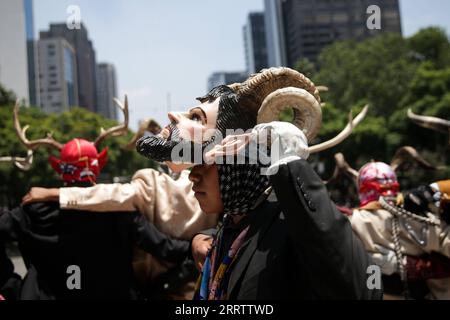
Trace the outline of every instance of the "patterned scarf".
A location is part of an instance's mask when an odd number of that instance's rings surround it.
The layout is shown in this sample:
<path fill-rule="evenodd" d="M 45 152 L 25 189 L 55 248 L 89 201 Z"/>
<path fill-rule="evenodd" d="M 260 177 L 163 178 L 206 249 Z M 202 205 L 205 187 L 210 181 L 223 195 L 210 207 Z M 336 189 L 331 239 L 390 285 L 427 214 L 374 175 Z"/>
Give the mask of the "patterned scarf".
<path fill-rule="evenodd" d="M 245 227 L 233 242 L 230 248 L 216 271 L 215 267 L 217 258 L 218 247 L 220 247 L 223 233 L 223 226 L 218 232 L 217 236 L 214 240 L 211 249 L 208 253 L 203 266 L 202 272 L 197 282 L 195 291 L 194 300 L 227 300 L 228 298 L 227 292 L 231 267 L 235 263 L 236 259 L 248 232 L 249 226 Z"/>
<path fill-rule="evenodd" d="M 223 225 L 218 231 L 211 248 L 205 260 L 201 274 L 198 280 L 196 291 L 194 299 L 205 300 L 222 300 L 228 298 L 227 293 L 229 278 L 233 264 L 237 258 L 248 231 L 249 227 L 244 228 L 236 238 L 222 261 L 217 269 L 215 269 L 218 252 L 223 246 L 222 240 L 224 230 L 223 226 L 231 222 L 230 220 L 233 215 L 244 215 L 250 212 L 256 203 L 270 184 L 268 178 L 260 173 L 261 168 L 260 165 L 252 164 L 228 165 L 218 165 L 219 181 L 225 217 Z"/>
<path fill-rule="evenodd" d="M 261 166 L 256 164 L 244 164 L 226 165 L 218 165 L 219 181 L 221 194 L 224 210 L 223 214 L 232 215 L 240 215 L 248 213 L 261 195 L 270 185 L 268 177 L 260 174 Z"/>

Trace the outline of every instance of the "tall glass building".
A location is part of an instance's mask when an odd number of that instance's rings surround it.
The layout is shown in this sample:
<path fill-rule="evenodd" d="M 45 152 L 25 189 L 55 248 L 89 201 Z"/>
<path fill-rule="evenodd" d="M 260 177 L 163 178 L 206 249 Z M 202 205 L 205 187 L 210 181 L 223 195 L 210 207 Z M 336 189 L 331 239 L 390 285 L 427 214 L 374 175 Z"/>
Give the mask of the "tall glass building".
<path fill-rule="evenodd" d="M 114 100 L 117 96 L 117 84 L 116 73 L 114 65 L 107 63 L 98 63 L 96 72 L 97 82 L 97 112 L 109 119 L 118 120 L 117 108 L 115 105 Z"/>
<path fill-rule="evenodd" d="M 43 111 L 51 113 L 58 113 L 66 111 L 73 107 L 78 105 L 77 69 L 76 68 L 76 54 L 74 48 L 63 38 L 53 38 L 49 39 L 40 39 L 37 44 L 38 52 L 39 80 L 40 96 L 40 105 Z"/>
<path fill-rule="evenodd" d="M 28 85 L 30 104 L 33 105 L 39 105 L 39 99 L 37 95 L 39 91 L 37 87 L 38 82 L 36 78 L 37 74 L 36 64 L 37 60 L 37 56 L 36 45 L 34 35 L 34 25 L 33 4 L 33 0 L 23 0 L 25 19 L 26 42 L 27 48 L 28 76 Z"/>
<path fill-rule="evenodd" d="M 64 61 L 63 59 L 64 67 L 64 76 L 63 74 L 65 88 L 67 92 L 67 103 L 69 106 L 73 106 L 77 105 L 77 100 L 75 88 L 76 88 L 76 78 L 74 75 L 75 69 L 74 71 L 75 62 L 73 49 L 67 46 L 63 47 L 64 53 Z"/>
<path fill-rule="evenodd" d="M 336 41 L 349 39 L 360 40 L 382 33 L 402 33 L 399 0 L 269 0 L 265 0 L 266 30 L 269 53 L 269 65 L 274 66 L 283 65 L 293 67 L 299 59 L 306 58 L 312 61 L 316 61 L 322 49 L 326 46 Z M 366 10 L 373 5 L 380 7 L 380 15 L 381 29 L 369 29 L 366 24 L 370 15 Z"/>
<path fill-rule="evenodd" d="M 247 22 L 243 29 L 245 54 L 247 70 L 248 73 L 251 74 L 258 72 L 262 69 L 267 68 L 268 64 L 267 57 L 267 50 L 265 30 L 265 24 L 264 13 L 260 12 L 253 12 L 248 15 Z"/>
<path fill-rule="evenodd" d="M 24 4 L 22 0 L 17 1 L 3 0 L 0 3 L 0 82 L 6 89 L 14 92 L 19 99 L 24 100 L 27 104 L 29 101 L 28 78 L 27 44 L 26 41 L 25 15 Z"/>
<path fill-rule="evenodd" d="M 75 51 L 75 55 L 77 71 L 78 102 L 80 107 L 83 107 L 93 112 L 97 112 L 96 83 L 96 54 L 92 42 L 89 38 L 88 31 L 82 23 L 80 29 L 69 30 L 65 23 L 58 23 L 56 24 L 51 24 L 49 30 L 40 32 L 40 40 L 46 39 L 63 38 L 68 42 Z"/>

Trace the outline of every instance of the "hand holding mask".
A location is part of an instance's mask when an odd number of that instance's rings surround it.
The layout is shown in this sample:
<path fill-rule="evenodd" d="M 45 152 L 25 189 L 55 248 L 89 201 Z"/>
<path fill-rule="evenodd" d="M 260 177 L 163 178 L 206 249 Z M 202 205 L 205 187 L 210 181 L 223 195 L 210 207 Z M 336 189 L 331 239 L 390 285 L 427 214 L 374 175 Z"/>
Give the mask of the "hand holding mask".
<path fill-rule="evenodd" d="M 274 121 L 274 122 L 259 124 L 250 133 L 239 135 L 231 135 L 226 137 L 220 145 L 216 145 L 213 149 L 206 153 L 205 157 L 207 161 L 212 162 L 221 157 L 241 155 L 250 161 L 254 160 L 269 167 L 266 174 L 271 175 L 276 173 L 280 165 L 300 159 L 307 159 L 309 155 L 308 143 L 305 134 L 297 127 L 291 123 Z"/>

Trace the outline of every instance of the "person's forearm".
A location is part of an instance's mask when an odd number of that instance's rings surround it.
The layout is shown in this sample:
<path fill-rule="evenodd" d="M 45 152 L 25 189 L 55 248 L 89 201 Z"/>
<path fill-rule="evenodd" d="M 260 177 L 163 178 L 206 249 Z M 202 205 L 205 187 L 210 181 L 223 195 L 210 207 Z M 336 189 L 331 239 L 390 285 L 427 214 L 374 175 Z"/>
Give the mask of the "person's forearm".
<path fill-rule="evenodd" d="M 56 188 L 50 189 L 38 187 L 33 187 L 22 199 L 22 205 L 24 205 L 37 202 L 58 202 L 59 200 L 59 189 Z"/>
<path fill-rule="evenodd" d="M 60 189 L 58 188 L 51 188 L 53 189 L 48 189 L 49 193 L 48 198 L 48 200 L 54 202 L 58 202 L 60 197 Z"/>
<path fill-rule="evenodd" d="M 88 188 L 61 188 L 59 194 L 59 202 L 62 209 L 86 210 L 100 212 L 125 211 L 135 211 L 136 209 L 133 202 L 134 190 L 130 184 L 101 184 Z"/>

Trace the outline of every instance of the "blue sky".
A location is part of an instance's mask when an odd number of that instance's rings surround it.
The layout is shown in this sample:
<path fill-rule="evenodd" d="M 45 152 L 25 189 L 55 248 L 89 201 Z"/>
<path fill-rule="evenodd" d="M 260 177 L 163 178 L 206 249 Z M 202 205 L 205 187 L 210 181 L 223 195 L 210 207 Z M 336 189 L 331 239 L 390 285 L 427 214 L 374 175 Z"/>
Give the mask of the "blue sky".
<path fill-rule="evenodd" d="M 130 105 L 130 126 L 135 129 L 140 118 L 153 117 L 163 125 L 168 122 L 166 115 L 168 110 L 183 110 L 195 104 L 195 97 L 205 94 L 207 77 L 214 71 L 222 70 L 227 71 L 244 70 L 245 66 L 242 30 L 249 12 L 263 10 L 263 0 L 229 0 L 225 1 L 209 0 L 127 0 L 34 0 L 35 33 L 47 29 L 50 22 L 65 22 L 68 16 L 66 10 L 69 5 L 78 5 L 81 10 L 81 17 L 88 30 L 97 54 L 97 61 L 113 63 L 116 67 L 120 95 L 122 100 L 124 92 L 128 94 Z M 401 11 L 404 36 L 408 36 L 425 26 L 438 25 L 450 32 L 450 0 L 401 0 Z"/>

